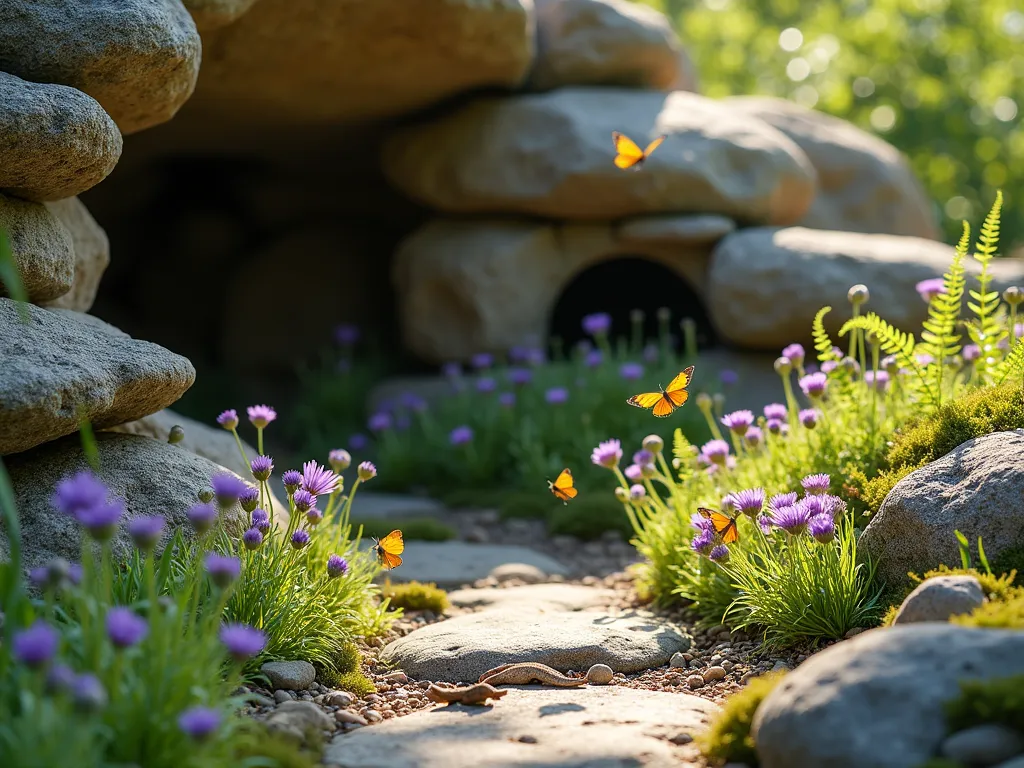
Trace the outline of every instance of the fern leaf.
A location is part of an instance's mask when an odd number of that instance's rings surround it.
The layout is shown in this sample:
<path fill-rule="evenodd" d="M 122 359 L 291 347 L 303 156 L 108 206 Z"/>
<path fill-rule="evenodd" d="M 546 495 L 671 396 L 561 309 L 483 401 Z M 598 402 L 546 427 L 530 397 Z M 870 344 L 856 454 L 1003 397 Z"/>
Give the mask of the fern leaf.
<path fill-rule="evenodd" d="M 964 221 L 962 236 L 956 248 L 952 262 L 943 277 L 943 291 L 934 296 L 929 303 L 927 320 L 923 323 L 922 348 L 933 359 L 926 367 L 924 375 L 935 387 L 934 391 L 941 403 L 946 366 L 945 361 L 960 352 L 960 336 L 956 331 L 961 309 L 966 282 L 964 265 L 970 241 L 969 225 Z"/>
<path fill-rule="evenodd" d="M 1006 380 L 1012 376 L 1024 379 L 1024 339 L 1019 339 L 1007 356 L 991 369 L 990 374 L 993 384 L 996 386 L 1003 384 Z"/>
<path fill-rule="evenodd" d="M 995 200 L 982 226 L 975 248 L 974 259 L 982 266 L 978 279 L 978 289 L 969 291 L 974 301 L 967 304 L 977 319 L 968 325 L 968 335 L 981 348 L 981 353 L 975 363 L 975 372 L 983 384 L 990 383 L 990 366 L 1003 354 L 998 343 L 1007 331 L 997 322 L 996 314 L 999 307 L 999 293 L 989 290 L 992 279 L 990 265 L 996 255 L 999 237 L 1001 211 L 1003 199 L 1001 191 L 996 194 Z"/>
<path fill-rule="evenodd" d="M 894 327 L 876 314 L 872 312 L 864 316 L 853 318 L 846 322 L 840 330 L 839 335 L 844 336 L 853 329 L 859 329 L 875 335 L 882 350 L 887 354 L 895 356 L 899 365 L 912 372 L 911 387 L 920 387 L 924 400 L 929 406 L 937 407 L 940 395 L 933 390 L 928 380 L 923 376 L 924 371 L 914 354 L 916 348 L 913 334 L 906 333 Z"/>
<path fill-rule="evenodd" d="M 835 355 L 833 351 L 834 346 L 824 326 L 823 319 L 833 309 L 829 306 L 824 306 L 816 314 L 812 324 L 812 335 L 819 362 L 826 362 L 835 359 Z"/>

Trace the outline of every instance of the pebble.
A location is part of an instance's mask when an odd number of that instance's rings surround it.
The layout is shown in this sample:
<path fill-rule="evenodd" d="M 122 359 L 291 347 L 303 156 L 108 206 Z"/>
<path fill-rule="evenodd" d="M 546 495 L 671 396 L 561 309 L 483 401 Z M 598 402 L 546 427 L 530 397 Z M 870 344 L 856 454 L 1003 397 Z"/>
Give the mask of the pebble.
<path fill-rule="evenodd" d="M 596 685 L 605 685 L 611 682 L 614 675 L 613 671 L 608 665 L 602 664 L 595 664 L 591 666 L 586 675 L 588 683 Z"/>
<path fill-rule="evenodd" d="M 351 706 L 355 701 L 355 697 L 348 692 L 340 690 L 324 694 L 324 703 L 330 706 L 336 706 L 340 708 Z"/>
<path fill-rule="evenodd" d="M 536 737 L 529 735 L 523 735 L 518 738 L 518 742 L 529 744 L 534 744 L 538 743 L 538 739 Z"/>
<path fill-rule="evenodd" d="M 297 691 L 303 691 L 308 689 L 315 679 L 315 669 L 310 662 L 299 660 L 292 661 L 278 661 L 264 663 L 260 670 L 269 680 L 274 689 L 283 689 Z"/>
<path fill-rule="evenodd" d="M 771 668 L 771 672 L 786 672 L 790 671 L 794 668 L 785 662 L 781 661 L 777 661 Z"/>
<path fill-rule="evenodd" d="M 679 652 L 675 652 L 672 656 L 669 664 L 671 668 L 685 668 L 690 660 L 686 657 L 690 655 Z"/>
<path fill-rule="evenodd" d="M 696 674 L 692 674 L 687 679 L 687 684 L 689 688 L 695 690 L 700 688 L 704 686 L 705 682 L 703 676 Z"/>
<path fill-rule="evenodd" d="M 382 721 L 383 717 L 381 713 L 375 710 L 371 709 L 365 712 L 364 715 L 366 720 L 371 723 L 377 723 Z"/>
<path fill-rule="evenodd" d="M 681 732 L 671 737 L 669 740 L 676 745 L 681 746 L 691 743 L 693 741 L 693 737 L 689 733 Z"/>
<path fill-rule="evenodd" d="M 405 684 L 409 682 L 409 678 L 404 672 L 399 670 L 385 675 L 384 679 L 390 682 L 396 682 L 401 684 Z"/>
<path fill-rule="evenodd" d="M 727 674 L 726 670 L 720 666 L 712 666 L 703 671 L 702 677 L 703 681 L 707 683 L 724 679 Z"/>
<path fill-rule="evenodd" d="M 1013 729 L 997 724 L 983 724 L 954 733 L 943 741 L 940 750 L 941 755 L 951 760 L 970 765 L 981 765 L 990 766 L 1021 754 L 1024 750 L 1024 737 Z"/>
<path fill-rule="evenodd" d="M 340 723 L 360 726 L 364 726 L 368 725 L 367 720 L 353 712 L 342 709 L 335 712 L 335 719 Z"/>
<path fill-rule="evenodd" d="M 288 691 L 279 689 L 274 691 L 274 701 L 278 704 L 293 700 L 293 695 Z"/>

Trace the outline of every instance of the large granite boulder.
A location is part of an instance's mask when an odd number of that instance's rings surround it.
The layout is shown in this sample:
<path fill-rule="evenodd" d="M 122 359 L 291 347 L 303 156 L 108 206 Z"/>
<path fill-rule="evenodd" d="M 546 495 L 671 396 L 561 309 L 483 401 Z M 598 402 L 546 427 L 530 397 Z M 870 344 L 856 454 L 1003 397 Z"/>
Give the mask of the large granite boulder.
<path fill-rule="evenodd" d="M 762 768 L 915 768 L 936 754 L 947 732 L 943 705 L 958 695 L 960 681 L 999 678 L 1024 673 L 1024 632 L 969 628 L 937 623 L 928 623 L 873 630 L 833 646 L 811 657 L 783 679 L 758 708 L 752 730 Z"/>
<path fill-rule="evenodd" d="M 602 220 L 647 213 L 705 212 L 722 214 L 746 223 L 788 224 L 800 220 L 811 205 L 816 189 L 814 168 L 798 146 L 776 129 L 716 101 L 689 92 L 663 92 L 591 87 L 573 88 L 506 98 L 482 98 L 435 119 L 396 130 L 385 143 L 382 155 L 383 169 L 396 187 L 417 201 L 444 211 L 462 213 L 524 213 L 553 218 Z M 615 167 L 612 132 L 620 131 L 642 144 L 664 133 L 668 138 L 638 173 Z"/>
<path fill-rule="evenodd" d="M 967 441 L 946 455 L 909 474 L 893 487 L 861 535 L 860 545 L 878 561 L 878 574 L 887 581 L 899 584 L 905 581 L 908 571 L 922 573 L 941 564 L 952 565 L 959 563 L 959 547 L 954 531 L 961 530 L 973 547 L 980 536 L 987 556 L 990 560 L 1006 550 L 1024 545 L 1024 464 L 1020 461 L 1024 444 L 1024 429 L 990 434 Z"/>
<path fill-rule="evenodd" d="M 164 541 L 180 526 L 190 530 L 186 515 L 189 508 L 198 502 L 198 493 L 209 486 L 212 475 L 228 473 L 226 469 L 177 446 L 140 436 L 99 433 L 95 436 L 100 466 L 94 472 L 110 488 L 111 496 L 125 501 L 126 515 L 114 539 L 115 554 L 122 557 L 128 553 L 130 545 L 126 522 L 134 516 L 161 514 L 167 519 Z M 89 468 L 78 436 L 69 436 L 3 460 L 11 478 L 21 527 L 23 564 L 26 569 L 39 566 L 56 556 L 76 562 L 80 556 L 80 531 L 77 522 L 52 507 L 53 491 L 60 480 Z M 226 512 L 229 524 L 237 528 L 246 515 L 237 504 Z M 9 543 L 4 532 L 0 527 L 0 561 L 9 557 Z"/>
<path fill-rule="evenodd" d="M 169 120 L 193 92 L 198 74 L 202 47 L 194 22 L 178 0 L 5 0 L 0 5 L 0 70 L 37 83 L 57 83 L 75 88 L 97 100 L 125 135 Z"/>
<path fill-rule="evenodd" d="M 53 311 L 0 298 L 0 455 L 16 453 L 78 431 L 80 413 L 97 429 L 113 426 L 154 413 L 176 401 L 193 383 L 196 372 L 189 361 L 157 345 L 132 338 L 94 318 L 81 314 L 82 321 L 65 311 Z M 24 323 L 20 309 L 28 313 Z"/>
<path fill-rule="evenodd" d="M 107 176 L 113 169 L 121 153 L 122 139 L 117 126 L 94 99 L 78 90 L 60 85 L 31 83 L 0 71 L 0 144 L 3 148 L 3 162 L 0 166 L 0 190 L 16 197 L 38 201 L 63 199 L 84 192 Z"/>
<path fill-rule="evenodd" d="M 44 204 L 70 234 L 74 253 L 74 275 L 71 290 L 55 299 L 39 303 L 46 307 L 70 309 L 79 312 L 86 312 L 91 308 L 96 296 L 102 276 L 110 262 L 110 249 L 108 237 L 77 196 Z"/>
<path fill-rule="evenodd" d="M 707 302 L 713 323 L 723 339 L 741 348 L 777 350 L 794 341 L 808 339 L 815 314 L 825 304 L 834 308 L 825 318 L 825 328 L 834 335 L 851 314 L 847 296 L 850 287 L 861 282 L 870 289 L 870 301 L 863 309 L 876 311 L 886 320 L 904 331 L 919 333 L 927 314 L 927 304 L 919 298 L 914 285 L 921 280 L 942 276 L 953 259 L 954 249 L 944 244 L 920 238 L 818 230 L 801 227 L 783 228 L 764 227 L 740 230 L 723 238 L 712 253 L 707 282 Z M 1013 259 L 996 259 L 989 268 L 994 277 L 992 291 L 1024 283 L 1024 261 Z M 969 275 L 978 272 L 978 263 L 969 259 L 965 265 Z"/>
<path fill-rule="evenodd" d="M 905 158 L 895 147 L 841 119 L 805 108 L 785 99 L 757 96 L 742 96 L 726 99 L 729 106 L 771 125 L 789 137 L 806 153 L 818 174 L 818 192 L 810 209 L 798 224 L 816 229 L 899 235 L 938 239 L 941 235 L 937 220 L 937 211 Z"/>
<path fill-rule="evenodd" d="M 40 203 L 26 201 L 0 194 L 0 231 L 5 233 L 28 300 L 39 303 L 56 299 L 71 291 L 74 279 L 76 258 L 72 236 L 51 209 Z M 0 278 L 0 297 L 10 295 L 10 290 Z"/>
<path fill-rule="evenodd" d="M 530 77 L 530 86 L 541 91 L 569 85 L 600 85 L 697 91 L 693 67 L 668 19 L 652 8 L 625 0 L 535 0 L 537 23 L 537 54 Z"/>
<path fill-rule="evenodd" d="M 523 0 L 352 0 L 325 3 L 320 0 L 260 0 L 234 23 L 204 33 L 203 74 L 196 93 L 195 106 L 242 119 L 281 123 L 320 123 L 355 122 L 403 115 L 466 91 L 486 87 L 515 88 L 525 79 L 534 54 L 534 26 L 532 2 Z"/>
<path fill-rule="evenodd" d="M 247 12 L 257 0 L 182 0 L 191 15 L 199 31 L 203 32 L 230 24 Z"/>

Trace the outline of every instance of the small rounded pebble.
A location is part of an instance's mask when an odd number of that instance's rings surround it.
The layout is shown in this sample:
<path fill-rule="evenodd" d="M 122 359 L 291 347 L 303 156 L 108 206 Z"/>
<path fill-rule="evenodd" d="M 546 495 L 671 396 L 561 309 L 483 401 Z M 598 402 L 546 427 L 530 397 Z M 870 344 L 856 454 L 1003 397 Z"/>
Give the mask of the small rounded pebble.
<path fill-rule="evenodd" d="M 684 654 L 680 652 L 675 652 L 672 656 L 669 663 L 671 668 L 684 668 L 687 666 L 688 660 Z"/>
<path fill-rule="evenodd" d="M 690 689 L 698 689 L 704 686 L 705 682 L 703 677 L 698 674 L 692 674 L 687 679 L 687 684 Z"/>
<path fill-rule="evenodd" d="M 735 665 L 732 661 L 726 660 L 721 663 L 721 666 L 727 673 L 732 671 Z"/>
<path fill-rule="evenodd" d="M 364 726 L 368 724 L 366 719 L 355 713 L 342 709 L 335 712 L 335 719 L 340 723 Z"/>
<path fill-rule="evenodd" d="M 365 712 L 365 718 L 368 722 L 373 723 L 382 722 L 383 717 L 380 713 L 374 710 L 370 709 Z"/>
<path fill-rule="evenodd" d="M 276 703 L 280 704 L 292 700 L 292 696 L 290 692 L 282 689 L 279 689 L 274 692 L 274 699 Z"/>
<path fill-rule="evenodd" d="M 721 680 L 726 677 L 727 673 L 723 667 L 719 666 L 712 666 L 703 671 L 702 677 L 705 683 Z"/>
<path fill-rule="evenodd" d="M 693 737 L 689 733 L 681 732 L 671 737 L 669 740 L 673 743 L 680 746 L 688 744 L 693 741 Z"/>
<path fill-rule="evenodd" d="M 519 737 L 518 741 L 522 743 L 531 744 L 536 744 L 538 741 L 536 737 L 529 735 L 524 735 Z"/>
<path fill-rule="evenodd" d="M 409 682 L 408 676 L 403 671 L 399 670 L 385 675 L 384 679 L 390 682 L 402 684 L 405 684 Z"/>
<path fill-rule="evenodd" d="M 614 674 L 612 669 L 608 666 L 604 664 L 594 664 L 588 671 L 586 676 L 588 683 L 596 685 L 606 685 L 612 681 Z"/>

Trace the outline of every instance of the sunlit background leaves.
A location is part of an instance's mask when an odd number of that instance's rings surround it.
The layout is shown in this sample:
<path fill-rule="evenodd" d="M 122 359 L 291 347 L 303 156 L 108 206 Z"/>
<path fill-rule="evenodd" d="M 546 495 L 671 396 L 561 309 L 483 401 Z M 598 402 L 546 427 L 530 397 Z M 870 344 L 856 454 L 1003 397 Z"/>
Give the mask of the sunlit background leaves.
<path fill-rule="evenodd" d="M 1024 103 L 1024 9 L 1019 0 L 679 0 L 641 0 L 670 16 L 698 67 L 702 92 L 711 97 L 744 94 L 777 95 L 846 119 L 881 136 L 905 153 L 934 201 L 949 242 L 959 237 L 961 219 L 977 220 L 990 206 L 997 188 L 1004 190 L 1004 253 L 1024 245 L 1024 128 L 1020 127 Z"/>

